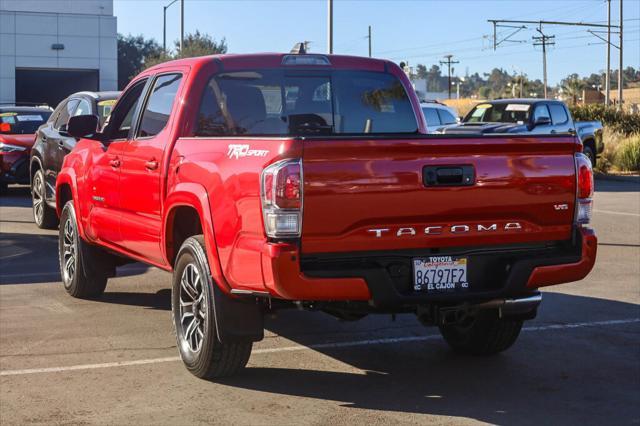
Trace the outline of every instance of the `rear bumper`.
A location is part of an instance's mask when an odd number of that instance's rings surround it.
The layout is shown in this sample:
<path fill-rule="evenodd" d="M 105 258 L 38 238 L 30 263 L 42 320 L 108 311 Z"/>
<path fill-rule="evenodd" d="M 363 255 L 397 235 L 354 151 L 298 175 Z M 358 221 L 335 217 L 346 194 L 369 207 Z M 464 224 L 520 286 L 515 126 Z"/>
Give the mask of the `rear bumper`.
<path fill-rule="evenodd" d="M 588 274 L 595 262 L 597 247 L 597 239 L 592 229 L 580 228 L 575 231 L 572 241 L 522 246 L 475 248 L 450 250 L 435 253 L 441 254 L 469 256 L 470 281 L 475 287 L 466 292 L 429 294 L 413 291 L 411 258 L 433 255 L 433 251 L 417 250 L 383 253 L 353 253 L 349 254 L 301 256 L 297 246 L 289 244 L 267 244 L 262 253 L 262 267 L 265 286 L 273 297 L 290 300 L 309 301 L 369 301 L 377 307 L 394 307 L 436 303 L 480 302 L 500 298 L 521 298 L 535 294 L 538 287 L 580 280 Z"/>

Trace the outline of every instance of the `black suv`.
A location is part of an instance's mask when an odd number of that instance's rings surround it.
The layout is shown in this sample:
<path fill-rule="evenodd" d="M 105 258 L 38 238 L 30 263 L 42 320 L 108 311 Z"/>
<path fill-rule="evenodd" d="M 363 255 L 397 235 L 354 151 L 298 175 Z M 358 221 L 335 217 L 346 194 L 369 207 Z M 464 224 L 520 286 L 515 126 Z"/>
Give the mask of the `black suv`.
<path fill-rule="evenodd" d="M 69 135 L 66 130 L 69 117 L 80 115 L 98 115 L 100 122 L 100 127 L 106 121 L 120 93 L 115 91 L 105 92 L 85 92 L 73 93 L 58 105 L 45 124 L 39 127 L 36 135 L 36 139 L 31 152 L 30 166 L 31 186 L 34 219 L 37 226 L 44 229 L 51 229 L 58 226 L 58 220 L 55 210 L 55 189 L 56 179 L 64 158 L 74 147 L 77 140 Z"/>

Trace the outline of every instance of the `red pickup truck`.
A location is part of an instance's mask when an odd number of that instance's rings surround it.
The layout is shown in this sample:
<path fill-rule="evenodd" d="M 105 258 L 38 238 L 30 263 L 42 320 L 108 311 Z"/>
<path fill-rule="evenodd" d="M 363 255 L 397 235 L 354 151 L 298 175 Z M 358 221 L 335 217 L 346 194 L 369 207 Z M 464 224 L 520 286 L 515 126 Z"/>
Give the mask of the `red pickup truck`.
<path fill-rule="evenodd" d="M 209 378 L 229 375 L 246 366 L 253 343 L 263 337 L 264 312 L 293 306 L 324 311 L 348 321 L 373 313 L 414 313 L 424 325 L 437 325 L 447 343 L 459 352 L 492 355 L 513 345 L 525 320 L 534 318 L 541 299 L 538 287 L 584 279 L 595 263 L 597 238 L 589 226 L 594 182 L 590 165 L 575 135 L 428 135 L 418 100 L 402 70 L 390 61 L 332 55 L 293 54 L 215 55 L 169 62 L 150 68 L 132 80 L 118 101 L 106 125 L 98 132 L 96 116 L 74 116 L 68 122 L 68 133 L 81 139 L 64 162 L 56 184 L 57 211 L 60 217 L 59 254 L 64 287 L 73 297 L 99 297 L 117 266 L 134 259 L 173 272 L 172 310 L 179 351 L 187 368 L 196 376 Z"/>

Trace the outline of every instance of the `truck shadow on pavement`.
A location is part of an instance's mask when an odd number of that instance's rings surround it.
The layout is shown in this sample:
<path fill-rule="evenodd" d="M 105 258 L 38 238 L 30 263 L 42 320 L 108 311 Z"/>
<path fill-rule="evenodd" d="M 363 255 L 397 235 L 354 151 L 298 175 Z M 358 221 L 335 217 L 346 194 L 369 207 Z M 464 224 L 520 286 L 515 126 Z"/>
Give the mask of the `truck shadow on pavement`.
<path fill-rule="evenodd" d="M 58 235 L 27 234 L 15 233 L 1 233 L 0 244 L 0 285 L 11 284 L 27 284 L 57 282 L 61 281 L 58 262 Z M 128 276 L 142 274 L 150 267 L 141 263 L 133 263 L 117 268 L 117 276 Z"/>
<path fill-rule="evenodd" d="M 401 315 L 395 323 L 382 316 L 364 319 L 358 323 L 340 323 L 323 314 L 286 311 L 267 321 L 266 328 L 272 333 L 309 347 L 323 356 L 310 356 L 308 351 L 281 358 L 294 365 L 283 367 L 277 352 L 263 360 L 256 354 L 252 363 L 275 363 L 278 367 L 250 367 L 241 375 L 218 382 L 229 386 L 283 395 L 341 402 L 346 407 L 421 414 L 433 414 L 474 419 L 495 424 L 598 423 L 612 424 L 637 422 L 640 417 L 640 367 L 638 363 L 638 323 L 544 329 L 530 328 L 555 325 L 640 318 L 639 305 L 600 299 L 546 292 L 538 319 L 527 323 L 516 345 L 508 351 L 495 357 L 480 358 L 457 355 L 437 336 L 430 340 L 332 348 L 312 348 L 319 343 L 438 334 L 436 328 L 424 329 L 413 316 Z"/>

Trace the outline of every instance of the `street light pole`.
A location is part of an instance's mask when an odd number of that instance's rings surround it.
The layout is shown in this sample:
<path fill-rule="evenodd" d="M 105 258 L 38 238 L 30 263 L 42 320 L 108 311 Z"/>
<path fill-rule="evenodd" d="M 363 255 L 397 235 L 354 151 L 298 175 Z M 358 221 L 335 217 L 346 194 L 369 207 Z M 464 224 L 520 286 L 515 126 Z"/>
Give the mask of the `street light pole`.
<path fill-rule="evenodd" d="M 369 56 L 371 59 L 372 55 L 372 29 L 370 24 L 368 27 L 368 50 Z"/>
<path fill-rule="evenodd" d="M 333 54 L 333 0 L 328 0 L 328 12 L 327 21 L 328 19 L 327 26 L 328 24 L 327 31 L 328 29 L 327 38 L 328 36 L 327 43 L 328 54 Z"/>
<path fill-rule="evenodd" d="M 177 1 L 178 0 L 172 0 L 168 5 L 164 6 L 163 7 L 163 50 L 165 54 L 167 54 L 166 43 L 166 12 L 169 7 Z"/>
<path fill-rule="evenodd" d="M 184 35 L 184 0 L 180 0 L 181 6 L 181 10 L 180 17 L 181 15 L 180 32 L 180 56 L 182 57 L 183 53 Z"/>
<path fill-rule="evenodd" d="M 621 110 L 623 102 L 623 0 L 620 0 L 619 18 L 620 22 L 619 27 L 619 58 L 618 81 L 618 109 Z"/>
<path fill-rule="evenodd" d="M 609 106 L 610 102 L 610 73 L 611 75 L 610 66 L 611 38 L 611 0 L 607 0 L 607 46 L 606 65 L 605 88 L 605 105 Z"/>

